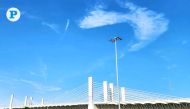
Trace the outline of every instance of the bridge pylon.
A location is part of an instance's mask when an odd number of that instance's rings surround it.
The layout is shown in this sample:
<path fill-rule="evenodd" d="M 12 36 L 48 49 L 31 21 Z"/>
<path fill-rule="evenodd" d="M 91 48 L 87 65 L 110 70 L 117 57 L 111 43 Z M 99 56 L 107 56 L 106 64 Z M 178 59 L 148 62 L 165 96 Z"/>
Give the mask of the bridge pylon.
<path fill-rule="evenodd" d="M 93 78 L 92 77 L 88 77 L 88 109 L 96 109 L 94 108 L 93 97 Z"/>

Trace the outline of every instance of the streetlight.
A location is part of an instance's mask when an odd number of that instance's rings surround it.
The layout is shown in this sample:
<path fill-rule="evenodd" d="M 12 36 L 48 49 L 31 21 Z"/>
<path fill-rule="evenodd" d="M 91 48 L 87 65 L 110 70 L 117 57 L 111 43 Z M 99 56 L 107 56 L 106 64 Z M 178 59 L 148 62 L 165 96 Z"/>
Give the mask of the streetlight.
<path fill-rule="evenodd" d="M 117 48 L 117 41 L 119 41 L 123 39 L 119 37 L 114 37 L 114 38 L 110 40 L 112 41 L 110 42 L 115 43 L 115 52 L 116 66 L 116 78 L 117 84 L 118 98 L 118 109 L 120 109 L 120 90 L 119 83 L 118 70 L 118 60 L 117 51 L 118 53 Z"/>

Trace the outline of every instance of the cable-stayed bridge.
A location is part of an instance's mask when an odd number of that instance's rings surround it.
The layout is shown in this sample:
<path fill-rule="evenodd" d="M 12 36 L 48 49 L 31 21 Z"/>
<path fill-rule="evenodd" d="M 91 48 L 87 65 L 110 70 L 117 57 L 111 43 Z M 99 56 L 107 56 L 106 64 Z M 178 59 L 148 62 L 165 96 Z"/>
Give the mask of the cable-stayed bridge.
<path fill-rule="evenodd" d="M 120 102 L 121 108 L 122 109 L 190 109 L 190 98 L 183 98 L 171 96 L 148 92 L 122 87 L 118 89 L 113 83 L 109 83 L 106 81 L 101 82 L 103 83 L 94 82 L 91 76 L 88 79 L 88 83 L 82 85 L 70 91 L 64 93 L 50 100 L 46 100 L 42 99 L 41 103 L 38 103 L 38 104 L 33 101 L 31 97 L 25 97 L 25 101 L 23 101 L 23 104 L 20 104 L 15 101 L 14 100 L 14 96 L 12 95 L 11 97 L 10 104 L 8 108 L 11 109 L 21 109 L 25 107 L 28 107 L 34 109 L 118 109 L 118 105 Z"/>

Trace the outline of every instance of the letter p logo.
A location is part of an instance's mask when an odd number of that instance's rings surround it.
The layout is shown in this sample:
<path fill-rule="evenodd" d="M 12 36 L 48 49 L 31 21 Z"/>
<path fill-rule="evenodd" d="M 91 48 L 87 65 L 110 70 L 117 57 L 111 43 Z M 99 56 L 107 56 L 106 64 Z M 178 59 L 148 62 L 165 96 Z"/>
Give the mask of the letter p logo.
<path fill-rule="evenodd" d="M 6 15 L 8 20 L 12 22 L 15 22 L 19 20 L 20 16 L 20 11 L 16 8 L 9 8 L 7 11 Z"/>
<path fill-rule="evenodd" d="M 11 11 L 13 10 L 9 11 L 10 13 L 10 19 L 14 19 L 17 14 L 17 11 Z"/>

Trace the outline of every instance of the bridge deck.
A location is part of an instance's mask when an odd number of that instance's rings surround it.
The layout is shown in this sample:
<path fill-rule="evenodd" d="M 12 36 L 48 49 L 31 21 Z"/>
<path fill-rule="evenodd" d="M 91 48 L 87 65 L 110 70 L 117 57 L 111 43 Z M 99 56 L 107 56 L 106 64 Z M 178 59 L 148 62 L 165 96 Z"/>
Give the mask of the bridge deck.
<path fill-rule="evenodd" d="M 169 103 L 165 104 L 161 103 L 152 104 L 148 103 L 144 104 L 136 103 L 138 104 L 121 104 L 121 109 L 190 109 L 190 103 L 185 103 L 186 102 L 182 103 Z M 49 106 L 37 107 L 39 106 L 29 107 L 32 109 L 88 109 L 88 104 L 82 104 L 80 105 L 65 105 Z M 118 109 L 118 106 L 115 104 L 95 104 L 95 109 Z M 12 108 L 15 109 L 23 109 L 24 107 L 22 108 Z"/>

